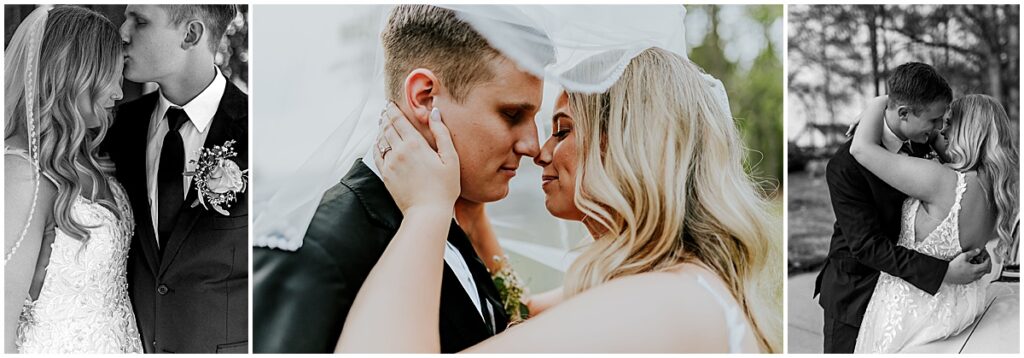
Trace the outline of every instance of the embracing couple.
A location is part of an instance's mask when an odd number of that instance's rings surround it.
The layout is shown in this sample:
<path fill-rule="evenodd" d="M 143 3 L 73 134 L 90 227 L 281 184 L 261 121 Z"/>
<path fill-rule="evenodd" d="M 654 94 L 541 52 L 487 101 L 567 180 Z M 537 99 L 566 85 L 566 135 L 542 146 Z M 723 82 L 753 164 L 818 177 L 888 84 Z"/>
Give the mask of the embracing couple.
<path fill-rule="evenodd" d="M 219 41 L 237 14 L 234 6 L 130 6 L 125 11 L 126 21 L 119 29 L 103 15 L 78 6 L 38 7 L 21 23 L 5 53 L 5 352 L 38 353 L 247 352 L 247 202 L 241 168 L 247 167 L 247 97 L 221 74 L 214 61 Z M 122 77 L 135 82 L 156 82 L 160 90 L 119 106 L 113 119 L 110 112 L 122 95 Z"/>
<path fill-rule="evenodd" d="M 990 96 L 972 94 L 953 100 L 950 86 L 929 64 L 907 63 L 896 68 L 887 81 L 888 95 L 872 100 L 861 116 L 853 138 L 839 148 L 827 165 L 827 182 L 836 220 L 828 258 L 817 279 L 815 294 L 820 293 L 820 303 L 824 310 L 824 352 L 829 353 L 896 352 L 956 335 L 972 324 L 985 308 L 991 261 L 986 245 L 995 240 L 994 258 L 1005 258 L 1007 250 L 1017 238 L 1019 156 L 1007 114 L 1001 104 Z"/>
<path fill-rule="evenodd" d="M 781 335 L 756 300 L 758 284 L 751 280 L 764 269 L 776 229 L 765 202 L 743 170 L 739 131 L 707 75 L 683 56 L 654 46 L 632 57 L 619 78 L 603 93 L 561 92 L 554 106 L 551 137 L 540 143 L 534 118 L 541 107 L 543 80 L 521 68 L 451 10 L 437 7 L 400 5 L 392 9 L 382 36 L 388 104 L 375 144 L 321 200 L 299 250 L 263 248 L 254 249 L 254 350 L 260 352 L 780 352 Z M 525 155 L 541 168 L 546 210 L 558 218 L 581 222 L 594 239 L 568 270 L 563 288 L 522 300 L 531 316 L 514 326 L 491 276 L 504 262 L 491 262 L 501 252 L 484 207 L 508 195 L 510 181 Z"/>

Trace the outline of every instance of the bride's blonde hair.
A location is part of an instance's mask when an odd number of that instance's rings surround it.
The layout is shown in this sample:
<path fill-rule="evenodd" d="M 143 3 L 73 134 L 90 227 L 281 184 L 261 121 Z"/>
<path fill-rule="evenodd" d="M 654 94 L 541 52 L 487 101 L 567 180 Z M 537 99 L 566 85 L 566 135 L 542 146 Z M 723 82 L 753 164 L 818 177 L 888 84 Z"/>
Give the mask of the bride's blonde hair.
<path fill-rule="evenodd" d="M 686 59 L 663 49 L 651 48 L 632 59 L 621 78 L 604 94 L 569 93 L 569 104 L 574 115 L 579 143 L 575 196 L 576 206 L 587 216 L 586 223 L 602 232 L 571 266 L 565 278 L 565 294 L 573 295 L 615 278 L 646 272 L 670 270 L 685 262 L 698 262 L 708 267 L 722 279 L 749 319 L 762 352 L 779 352 L 781 345 L 781 259 L 778 225 L 782 220 L 770 214 L 767 200 L 743 169 L 744 148 L 736 125 L 715 99 L 701 69 Z"/>
<path fill-rule="evenodd" d="M 73 6 L 61 6 L 49 11 L 40 47 L 37 96 L 39 124 L 35 127 L 39 138 L 39 171 L 56 186 L 57 194 L 53 211 L 56 226 L 70 236 L 83 242 L 88 240 L 88 230 L 71 217 L 71 207 L 83 190 L 80 175 L 88 176 L 97 188 L 108 188 L 106 179 L 114 170 L 113 163 L 99 155 L 99 147 L 112 121 L 100 98 L 104 89 L 116 76 L 117 64 L 123 60 L 122 40 L 112 22 L 95 11 Z M 8 119 L 5 125 L 5 139 L 25 131 L 25 98 L 20 98 L 14 112 L 15 118 Z M 85 116 L 78 108 L 77 97 L 86 93 L 100 127 L 94 130 L 87 128 Z M 102 199 L 100 203 L 113 209 L 114 204 Z"/>
<path fill-rule="evenodd" d="M 1016 240 L 1016 227 L 1019 213 L 1018 196 L 1019 171 L 1018 147 L 1014 140 L 1016 132 L 1011 130 L 1008 117 L 1002 105 L 995 99 L 987 95 L 971 94 L 957 99 L 951 103 L 949 124 L 950 128 L 949 144 L 947 150 L 952 168 L 959 171 L 977 170 L 983 191 L 995 203 L 997 211 L 995 231 L 998 237 L 997 256 L 1006 258 L 1009 249 Z"/>

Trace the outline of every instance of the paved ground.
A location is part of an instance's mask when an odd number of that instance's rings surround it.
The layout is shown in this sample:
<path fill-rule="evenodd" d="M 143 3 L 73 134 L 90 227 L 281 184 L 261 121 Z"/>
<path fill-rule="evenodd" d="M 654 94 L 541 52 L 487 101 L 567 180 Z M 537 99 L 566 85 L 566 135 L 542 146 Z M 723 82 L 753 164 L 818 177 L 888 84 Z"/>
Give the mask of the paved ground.
<path fill-rule="evenodd" d="M 788 281 L 787 312 L 788 323 L 787 352 L 792 353 L 822 353 L 822 337 L 823 317 L 822 310 L 817 301 L 811 297 L 817 272 L 791 276 Z"/>
<path fill-rule="evenodd" d="M 960 334 L 951 338 L 911 349 L 911 353 L 1018 353 L 1020 346 L 1020 283 L 995 282 L 989 289 L 989 307 L 977 323 Z M 816 272 L 791 276 L 788 282 L 788 353 L 822 353 L 822 338 L 821 331 L 823 324 L 822 311 L 816 300 L 811 298 Z"/>

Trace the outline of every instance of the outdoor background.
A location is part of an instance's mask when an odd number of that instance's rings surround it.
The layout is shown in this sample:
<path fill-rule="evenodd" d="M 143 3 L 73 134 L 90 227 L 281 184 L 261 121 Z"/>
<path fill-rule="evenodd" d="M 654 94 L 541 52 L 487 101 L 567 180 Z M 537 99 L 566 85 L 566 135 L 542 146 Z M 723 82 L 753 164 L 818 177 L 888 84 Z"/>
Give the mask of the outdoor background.
<path fill-rule="evenodd" d="M 791 274 L 818 270 L 825 257 L 834 221 L 824 176 L 825 164 L 837 146 L 846 140 L 844 133 L 869 99 L 886 93 L 885 82 L 888 74 L 900 64 L 913 61 L 931 64 L 946 78 L 953 90 L 954 98 L 978 92 L 1000 99 L 1010 117 L 1014 132 L 1019 129 L 1019 5 L 964 6 L 790 5 L 789 10 L 789 110 L 787 114 L 789 171 L 788 267 Z"/>
<path fill-rule="evenodd" d="M 218 50 L 216 63 L 224 74 L 244 92 L 248 93 L 249 71 L 248 36 L 248 5 L 238 5 L 239 14 L 226 31 Z M 54 6 L 52 5 L 4 5 L 5 50 L 19 25 L 32 11 L 41 6 Z M 125 20 L 124 12 L 127 5 L 74 5 L 97 11 L 110 19 L 114 26 L 119 27 Z M 126 102 L 157 89 L 155 84 L 140 84 L 125 80 L 123 85 L 124 97 L 119 103 Z"/>
<path fill-rule="evenodd" d="M 1002 102 L 1012 122 L 1012 132 L 1019 133 L 1019 5 L 898 6 L 876 5 L 790 5 L 788 21 L 788 111 L 786 115 L 788 158 L 788 238 L 787 353 L 822 353 L 823 313 L 813 293 L 814 279 L 826 258 L 835 220 L 824 175 L 827 161 L 841 143 L 847 140 L 844 133 L 869 99 L 886 93 L 885 82 L 891 71 L 901 64 L 913 61 L 931 64 L 946 78 L 952 88 L 954 98 L 976 93 L 991 95 Z M 989 303 L 985 313 L 968 329 L 956 336 L 912 349 L 917 353 L 1006 353 L 1019 351 L 1019 282 L 996 282 L 988 289 Z"/>
<path fill-rule="evenodd" d="M 262 144 L 254 147 L 254 212 L 263 211 L 270 194 L 293 177 L 304 174 L 295 172 L 302 163 L 363 100 L 369 95 L 364 115 L 376 116 L 383 103 L 383 92 L 366 61 L 376 58 L 380 26 L 389 6 L 254 6 L 254 17 L 259 23 L 254 33 L 254 50 L 260 52 L 252 70 L 258 74 L 259 91 L 254 95 L 253 110 L 254 142 Z M 782 139 L 782 6 L 689 6 L 685 23 L 692 60 L 723 81 L 729 93 L 732 112 L 743 129 L 746 144 L 751 150 L 748 164 L 774 198 L 780 223 L 781 213 Z M 540 169 L 526 157 L 512 183 L 509 197 L 487 207 L 505 249 L 509 252 L 512 263 L 534 293 L 559 286 L 565 269 L 574 257 L 568 250 L 580 247 L 586 235 L 581 225 L 556 219 L 545 210 L 543 193 L 539 185 Z M 537 117 L 541 141 L 549 137 L 551 108 L 559 89 L 549 83 L 546 87 L 542 111 Z"/>

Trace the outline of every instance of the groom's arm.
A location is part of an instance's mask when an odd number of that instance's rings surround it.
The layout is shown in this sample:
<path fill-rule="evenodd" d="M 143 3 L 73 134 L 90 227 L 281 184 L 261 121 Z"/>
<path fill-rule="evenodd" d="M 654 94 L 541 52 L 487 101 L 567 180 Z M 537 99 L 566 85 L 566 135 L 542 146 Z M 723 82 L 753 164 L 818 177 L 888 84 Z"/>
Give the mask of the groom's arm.
<path fill-rule="evenodd" d="M 839 225 L 854 256 L 861 264 L 903 279 L 924 291 L 934 295 L 940 287 L 948 267 L 948 262 L 897 245 L 895 240 L 884 234 L 882 222 L 877 214 L 877 205 L 874 201 L 870 192 L 858 188 L 869 188 L 866 178 L 852 162 L 839 162 L 829 164 L 826 175 L 832 204 Z M 845 158 L 838 156 L 832 160 L 838 159 L 852 161 L 852 157 L 846 154 Z"/>
<path fill-rule="evenodd" d="M 295 252 L 258 248 L 254 249 L 254 312 L 254 352 L 259 353 L 283 353 L 298 352 L 325 353 L 334 351 L 348 313 L 362 283 L 382 253 L 387 243 L 376 238 L 387 237 L 370 220 L 351 192 L 337 187 L 329 191 L 319 206 L 303 239 L 303 246 Z"/>
<path fill-rule="evenodd" d="M 264 248 L 253 248 L 254 279 L 253 294 L 253 345 L 255 353 L 324 353 L 331 344 L 327 338 L 334 332 L 340 332 L 337 310 L 331 301 L 341 297 L 337 269 L 327 257 L 323 249 L 314 243 L 305 243 L 296 253 Z"/>

